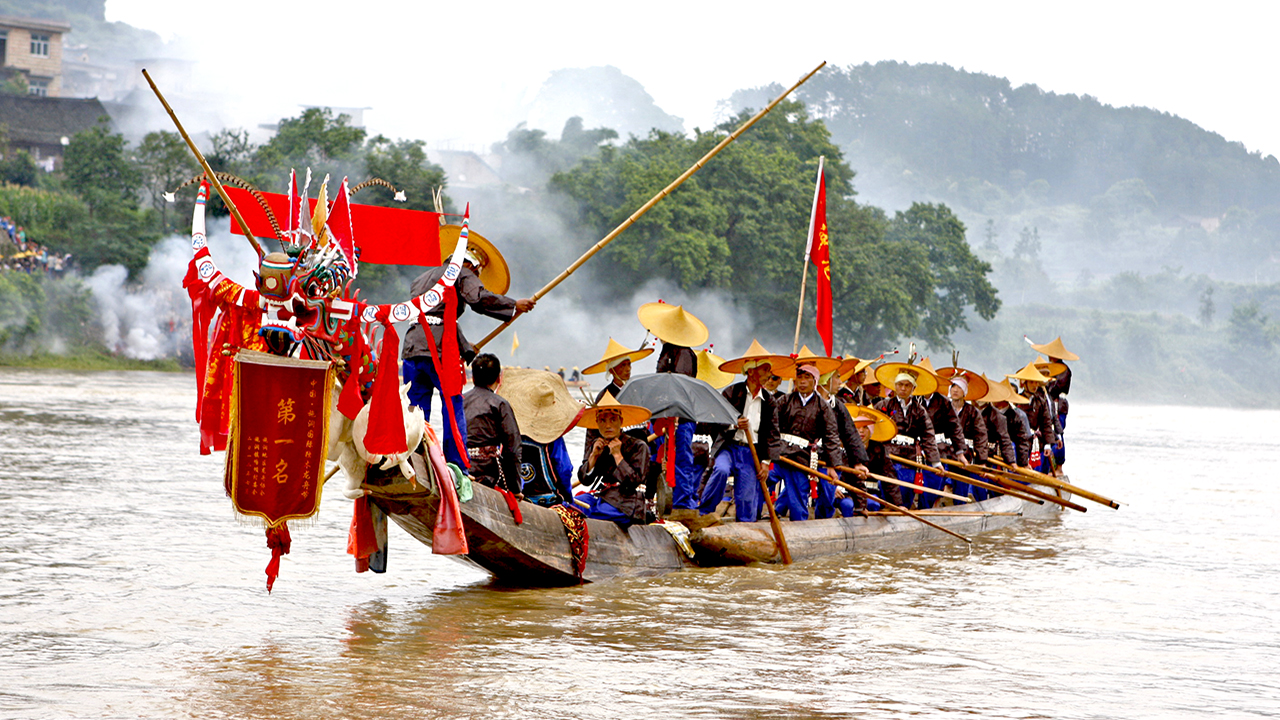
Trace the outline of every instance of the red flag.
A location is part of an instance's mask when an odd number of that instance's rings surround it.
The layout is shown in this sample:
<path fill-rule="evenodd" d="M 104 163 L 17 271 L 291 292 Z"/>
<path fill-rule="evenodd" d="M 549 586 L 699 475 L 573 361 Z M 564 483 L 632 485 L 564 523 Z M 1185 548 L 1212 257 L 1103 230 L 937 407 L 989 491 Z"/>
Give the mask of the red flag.
<path fill-rule="evenodd" d="M 351 225 L 359 230 L 359 237 L 355 242 L 362 263 L 412 265 L 431 267 L 441 264 L 439 241 L 439 213 L 368 205 L 350 204 Z M 226 186 L 226 190 L 255 237 L 274 237 L 275 233 L 265 212 L 250 192 L 236 187 Z M 289 196 L 281 194 L 263 192 L 263 196 L 277 219 L 287 216 L 290 212 Z M 245 234 L 233 218 L 231 225 L 232 233 Z M 313 209 L 317 200 L 309 199 L 310 204 Z"/>
<path fill-rule="evenodd" d="M 826 217 L 825 184 L 823 168 L 825 159 L 820 158 L 820 162 L 806 254 L 807 260 L 812 262 L 816 269 L 816 328 L 823 341 L 826 355 L 832 357 L 833 347 L 831 279 L 829 238 Z"/>
<path fill-rule="evenodd" d="M 349 202 L 348 180 L 345 176 L 337 195 L 329 210 L 327 223 L 333 242 L 336 242 L 340 250 L 347 261 L 349 267 L 355 270 L 356 266 L 354 251 L 355 245 L 351 214 L 351 206 Z"/>

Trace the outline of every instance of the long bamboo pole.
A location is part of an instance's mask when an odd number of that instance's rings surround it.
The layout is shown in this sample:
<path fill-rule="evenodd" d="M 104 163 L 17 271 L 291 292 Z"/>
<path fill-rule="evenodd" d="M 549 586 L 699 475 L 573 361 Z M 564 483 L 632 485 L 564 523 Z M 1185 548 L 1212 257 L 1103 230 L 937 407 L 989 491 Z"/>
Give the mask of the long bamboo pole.
<path fill-rule="evenodd" d="M 766 481 L 759 476 L 760 463 L 753 436 L 749 427 L 745 429 L 747 443 L 750 448 L 757 479 L 759 483 L 763 499 L 769 514 L 771 527 L 779 552 L 784 564 L 792 564 L 792 559 L 774 504 L 770 499 Z"/>
<path fill-rule="evenodd" d="M 1119 503 L 1101 495 L 1073 485 L 1064 481 L 1059 478 L 1022 467 L 1011 466 L 994 458 L 988 458 L 991 463 L 1008 471 L 1017 473 L 1038 483 L 1068 491 L 1087 499 L 1114 509 L 1119 509 Z"/>
<path fill-rule="evenodd" d="M 866 475 L 879 481 L 899 486 L 905 487 L 956 500 L 967 503 L 971 501 L 968 498 L 944 491 L 915 485 L 911 483 L 907 483 L 897 479 L 873 473 L 868 471 Z M 856 474 L 854 469 L 844 466 L 830 466 L 839 471 Z M 825 466 L 825 462 L 820 464 Z"/>
<path fill-rule="evenodd" d="M 799 342 L 799 335 L 802 318 L 807 278 L 807 271 L 815 226 L 818 197 L 823 173 L 825 156 L 820 156 L 818 179 L 815 183 L 815 187 L 805 251 L 803 262 L 802 278 L 793 346 L 793 354 L 798 352 Z"/>
<path fill-rule="evenodd" d="M 539 300 L 571 275 L 583 264 L 633 224 L 650 209 L 678 187 L 728 145 L 762 118 L 791 93 L 803 84 L 827 64 L 823 61 L 741 126 L 715 146 L 709 152 L 631 215 L 621 224 L 593 246 L 554 279 L 534 294 L 531 299 Z M 521 314 L 518 310 L 512 318 L 497 327 L 474 346 L 477 352 L 515 321 Z"/>
<path fill-rule="evenodd" d="M 930 467 L 898 456 L 890 455 L 893 460 L 917 469 L 926 470 L 963 482 L 1039 504 L 1046 500 L 1082 512 L 1086 512 L 1087 508 L 1059 497 L 1022 485 L 1002 482 L 996 486 L 971 477 L 964 476 Z"/>
<path fill-rule="evenodd" d="M 243 219 L 234 203 L 230 199 L 224 188 L 202 154 L 191 139 L 169 104 L 145 68 L 141 71 L 186 143 L 195 156 L 213 186 L 255 250 L 260 261 L 266 253 L 250 231 L 248 225 Z"/>
<path fill-rule="evenodd" d="M 896 511 L 900 512 L 936 529 L 958 538 L 968 543 L 972 542 L 969 538 L 925 519 L 912 511 L 894 504 L 838 479 L 834 480 L 804 465 L 781 456 L 780 461 L 799 470 L 822 480 L 826 480 L 853 492 L 867 499 L 871 499 Z"/>

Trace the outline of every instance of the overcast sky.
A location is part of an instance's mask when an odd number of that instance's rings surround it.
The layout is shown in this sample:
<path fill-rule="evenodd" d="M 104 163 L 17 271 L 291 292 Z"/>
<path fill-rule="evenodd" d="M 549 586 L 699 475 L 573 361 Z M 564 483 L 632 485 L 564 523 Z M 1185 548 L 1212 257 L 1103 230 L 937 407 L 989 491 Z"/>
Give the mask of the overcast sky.
<path fill-rule="evenodd" d="M 107 0 L 107 17 L 187 42 L 188 51 L 218 73 L 217 86 L 260 108 L 267 119 L 296 114 L 298 103 L 372 107 L 365 119 L 370 131 L 437 142 L 486 143 L 502 138 L 518 117 L 520 107 L 553 69 L 612 65 L 642 83 L 661 108 L 686 120 L 686 129 L 713 125 L 715 105 L 735 90 L 774 82 L 789 84 L 823 60 L 842 66 L 870 61 L 938 62 L 1034 84 L 1048 91 L 1092 95 L 1109 104 L 1146 106 L 1173 113 L 1265 154 L 1280 154 L 1280 120 L 1277 116 L 1275 37 L 1280 4 L 1227 1 L 1213 3 L 1093 2 L 836 2 L 832 3 L 562 2 L 533 3 L 392 1 L 287 3 L 237 0 L 208 4 L 145 0 Z"/>

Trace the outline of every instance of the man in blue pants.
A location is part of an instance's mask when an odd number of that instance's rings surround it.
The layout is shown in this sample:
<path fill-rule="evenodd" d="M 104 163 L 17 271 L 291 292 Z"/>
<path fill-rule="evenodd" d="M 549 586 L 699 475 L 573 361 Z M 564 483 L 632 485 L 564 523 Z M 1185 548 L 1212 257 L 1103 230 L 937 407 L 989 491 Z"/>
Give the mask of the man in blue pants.
<path fill-rule="evenodd" d="M 815 390 L 820 375 L 818 368 L 811 364 L 802 364 L 797 368 L 794 391 L 778 402 L 775 411 L 781 445 L 780 456 L 815 469 L 819 459 L 829 466 L 845 465 L 844 455 L 833 410 Z M 776 504 L 778 514 L 787 516 L 794 522 L 807 520 L 809 516 L 810 476 L 786 465 L 776 465 L 771 474 L 774 479 L 785 484 Z M 828 505 L 834 497 L 834 485 L 822 479 L 819 491 Z M 828 476 L 835 478 L 835 471 L 828 469 Z"/>
<path fill-rule="evenodd" d="M 509 320 L 517 313 L 531 312 L 537 302 L 532 299 L 515 299 L 489 291 L 479 276 L 486 276 L 488 282 L 504 288 L 509 284 L 504 262 L 489 263 L 490 256 L 499 256 L 497 250 L 473 233 L 462 269 L 455 283 L 458 301 L 455 312 L 459 316 L 469 307 L 480 313 L 499 320 Z M 425 418 L 430 421 L 432 397 L 441 387 L 439 375 L 432 359 L 431 346 L 422 325 L 415 323 L 407 330 L 401 355 L 403 379 L 411 385 L 408 395 L 410 402 L 423 410 Z M 460 394 L 443 405 L 444 452 L 447 460 L 459 467 L 466 467 L 458 447 L 466 444 L 465 417 L 462 398 Z M 416 297 L 427 292 L 443 277 L 447 264 L 427 270 L 411 283 L 411 294 Z M 437 354 L 442 350 L 444 306 L 442 302 L 421 318 L 431 329 Z M 474 347 L 466 340 L 460 326 L 457 330 L 458 349 L 462 362 L 469 363 L 477 355 Z M 454 440 L 452 424 L 456 424 L 460 443 Z M 449 414 L 453 415 L 454 423 L 449 422 Z M 440 362 L 450 362 L 443 357 Z"/>
<path fill-rule="evenodd" d="M 759 480 L 767 478 L 769 462 L 779 456 L 780 444 L 774 419 L 774 406 L 763 386 L 764 380 L 793 363 L 789 357 L 771 355 L 755 340 L 743 357 L 723 363 L 719 366 L 720 371 L 746 374 L 746 380 L 728 385 L 721 394 L 740 414 L 736 426 L 728 427 L 718 434 L 709 452 L 713 459 L 711 473 L 700 498 L 699 511 L 702 515 L 713 513 L 723 497 L 729 475 L 734 477 L 735 520 L 743 522 L 759 520 L 763 500 Z M 755 464 L 748 438 L 754 442 L 760 465 Z"/>

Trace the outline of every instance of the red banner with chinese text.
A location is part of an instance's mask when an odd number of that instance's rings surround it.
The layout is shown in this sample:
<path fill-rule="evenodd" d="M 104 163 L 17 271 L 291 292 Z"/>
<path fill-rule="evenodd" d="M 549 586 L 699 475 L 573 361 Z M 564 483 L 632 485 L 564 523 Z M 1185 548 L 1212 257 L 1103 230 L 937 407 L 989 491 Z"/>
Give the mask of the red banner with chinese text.
<path fill-rule="evenodd" d="M 330 363 L 281 357 L 254 351 L 243 350 L 235 356 L 235 382 L 232 426 L 228 442 L 226 472 L 234 506 L 239 513 L 262 517 L 270 528 L 284 521 L 309 517 L 319 509 L 327 452 L 329 404 L 335 371 Z"/>
<path fill-rule="evenodd" d="M 823 341 L 825 354 L 830 357 L 833 353 L 833 320 L 829 236 L 826 215 L 825 182 L 820 162 L 812 217 L 808 256 L 816 269 L 816 328 Z"/>

